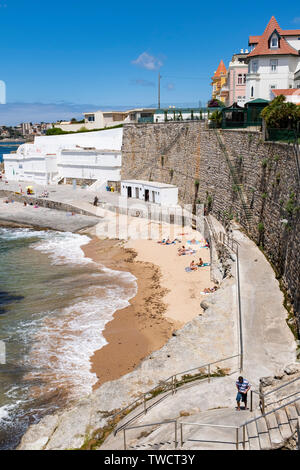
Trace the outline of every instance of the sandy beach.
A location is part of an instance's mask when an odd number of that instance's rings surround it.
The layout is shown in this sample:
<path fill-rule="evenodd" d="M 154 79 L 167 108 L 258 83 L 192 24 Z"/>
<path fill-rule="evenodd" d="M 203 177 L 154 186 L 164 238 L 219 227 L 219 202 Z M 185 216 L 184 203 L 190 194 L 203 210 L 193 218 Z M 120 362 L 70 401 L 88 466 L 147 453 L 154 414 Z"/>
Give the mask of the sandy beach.
<path fill-rule="evenodd" d="M 199 232 L 177 226 L 165 224 L 161 225 L 146 220 L 123 216 L 117 216 L 111 212 L 106 211 L 104 220 L 96 226 L 97 218 L 77 215 L 68 218 L 65 212 L 42 208 L 26 207 L 19 203 L 7 204 L 0 200 L 1 207 L 0 224 L 13 227 L 20 226 L 47 228 L 66 231 L 80 231 L 93 237 L 91 242 L 82 248 L 86 257 L 113 270 L 130 272 L 137 278 L 137 294 L 131 301 L 127 308 L 115 312 L 113 320 L 107 324 L 103 333 L 108 344 L 94 353 L 91 359 L 91 371 L 96 374 L 98 380 L 93 389 L 108 381 L 114 380 L 134 370 L 142 360 L 165 345 L 173 333 L 196 316 L 203 313 L 200 304 L 204 296 L 200 294 L 205 289 L 214 285 L 210 280 L 210 266 L 202 267 L 192 272 L 185 272 L 193 259 L 197 263 L 201 257 L 204 263 L 210 263 L 210 250 L 203 247 L 203 238 Z M 175 244 L 166 246 L 157 243 L 158 239 L 168 235 L 178 240 Z M 108 239 L 107 227 L 105 222 L 121 231 L 114 239 Z M 192 255 L 178 256 L 178 250 L 182 245 L 195 251 Z M 128 225 L 137 235 L 125 241 Z M 150 226 L 152 236 L 147 240 Z M 189 239 L 197 242 L 189 244 Z M 89 225 L 95 226 L 83 229 Z"/>
<path fill-rule="evenodd" d="M 125 374 L 130 372 L 146 357 L 163 346 L 174 333 L 178 329 L 198 315 L 203 313 L 200 303 L 205 296 L 200 294 L 204 289 L 214 285 L 210 280 L 210 267 L 203 267 L 193 272 L 186 272 L 184 268 L 189 266 L 192 259 L 197 262 L 200 256 L 205 263 L 210 261 L 210 250 L 202 247 L 203 239 L 199 233 L 193 232 L 191 237 L 199 240 L 197 244 L 191 245 L 187 244 L 188 236 L 178 237 L 182 242 L 167 246 L 158 244 L 156 240 L 137 239 L 124 242 L 117 240 L 101 240 L 95 236 L 91 242 L 83 248 L 86 256 L 112 269 L 130 271 L 137 279 L 138 291 L 136 296 L 130 300 L 130 307 L 116 312 L 112 321 L 107 324 L 103 334 L 108 343 L 105 347 L 95 353 L 91 359 L 92 371 L 96 373 L 98 380 L 94 390 L 105 382 L 116 379 Z M 183 244 L 187 247 L 191 246 L 197 252 L 192 255 L 178 256 L 178 250 Z M 147 220 L 141 222 L 147 225 Z"/>

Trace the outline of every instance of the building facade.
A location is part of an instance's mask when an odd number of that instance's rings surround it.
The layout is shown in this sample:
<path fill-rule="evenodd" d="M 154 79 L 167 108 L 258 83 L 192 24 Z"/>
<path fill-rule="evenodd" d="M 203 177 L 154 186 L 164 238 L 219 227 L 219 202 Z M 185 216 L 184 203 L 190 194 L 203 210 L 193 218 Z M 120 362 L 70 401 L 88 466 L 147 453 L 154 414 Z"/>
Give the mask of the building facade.
<path fill-rule="evenodd" d="M 123 129 L 114 129 L 105 131 L 54 136 L 36 137 L 33 144 L 22 144 L 15 153 L 3 155 L 5 174 L 6 178 L 10 180 L 32 182 L 43 185 L 54 184 L 63 179 L 80 180 L 88 180 L 99 183 L 98 187 L 106 185 L 108 181 L 120 181 L 121 175 L 122 156 L 121 152 L 123 133 Z"/>
<path fill-rule="evenodd" d="M 250 36 L 249 43 L 251 50 L 247 57 L 248 68 L 248 72 L 246 80 L 246 99 L 247 101 L 259 98 L 269 100 L 274 98 L 273 89 L 287 90 L 297 88 L 300 68 L 300 57 L 299 53 L 300 47 L 300 30 L 282 30 L 275 18 L 276 17 L 272 17 L 267 26 L 264 32 L 261 36 Z"/>
<path fill-rule="evenodd" d="M 221 88 L 221 94 L 225 99 L 225 105 L 230 107 L 233 103 L 237 103 L 240 106 L 244 106 L 246 102 L 246 78 L 248 71 L 248 66 L 245 61 L 247 57 L 248 51 L 242 51 L 238 54 L 234 54 L 228 68 L 227 72 L 227 76 L 225 85 Z"/>
<path fill-rule="evenodd" d="M 212 82 L 211 84 L 213 88 L 212 95 L 212 99 L 217 99 L 225 103 L 226 99 L 225 95 L 221 95 L 221 91 L 224 86 L 225 86 L 227 79 L 227 71 L 224 63 L 222 59 L 217 69 L 212 78 Z"/>

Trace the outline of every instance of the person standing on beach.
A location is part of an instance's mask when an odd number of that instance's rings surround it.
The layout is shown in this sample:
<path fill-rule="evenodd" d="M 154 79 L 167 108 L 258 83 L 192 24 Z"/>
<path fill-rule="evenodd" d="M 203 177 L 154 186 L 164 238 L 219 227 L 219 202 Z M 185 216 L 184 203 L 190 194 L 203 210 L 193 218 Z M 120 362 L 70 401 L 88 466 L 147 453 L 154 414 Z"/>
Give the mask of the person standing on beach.
<path fill-rule="evenodd" d="M 236 382 L 236 386 L 238 391 L 236 399 L 237 403 L 237 411 L 240 411 L 240 402 L 243 401 L 245 405 L 245 410 L 247 410 L 247 394 L 251 387 L 251 385 L 248 380 L 247 380 L 241 376 L 240 376 Z"/>

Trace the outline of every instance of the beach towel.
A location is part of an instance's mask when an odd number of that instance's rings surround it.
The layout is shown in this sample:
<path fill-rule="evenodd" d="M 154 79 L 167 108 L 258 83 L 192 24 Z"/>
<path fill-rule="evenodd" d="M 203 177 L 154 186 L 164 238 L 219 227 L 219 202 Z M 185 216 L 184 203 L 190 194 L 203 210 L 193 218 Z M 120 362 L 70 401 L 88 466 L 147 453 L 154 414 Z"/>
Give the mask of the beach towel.
<path fill-rule="evenodd" d="M 194 255 L 196 252 L 196 250 L 191 250 L 193 251 L 188 251 L 184 253 L 181 254 L 181 256 L 188 255 Z"/>
<path fill-rule="evenodd" d="M 204 263 L 204 264 L 200 266 L 198 264 L 197 266 L 198 268 L 210 266 L 210 263 Z"/>
<path fill-rule="evenodd" d="M 196 245 L 201 244 L 201 242 L 197 240 L 194 241 L 190 240 L 186 242 L 188 243 L 186 244 L 198 244 Z"/>

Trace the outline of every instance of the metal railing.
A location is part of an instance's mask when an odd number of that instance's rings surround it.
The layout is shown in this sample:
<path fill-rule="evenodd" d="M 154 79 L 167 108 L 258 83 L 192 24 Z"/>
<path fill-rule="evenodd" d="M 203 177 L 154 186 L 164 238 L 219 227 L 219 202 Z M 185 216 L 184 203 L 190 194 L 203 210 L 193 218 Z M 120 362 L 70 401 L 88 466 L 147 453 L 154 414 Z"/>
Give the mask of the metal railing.
<path fill-rule="evenodd" d="M 180 425 L 180 447 L 182 448 L 184 443 L 185 443 L 184 439 L 183 426 L 211 427 L 214 428 L 235 429 L 235 443 L 236 450 L 239 450 L 241 444 L 244 451 L 246 448 L 246 444 L 247 440 L 246 435 L 246 429 L 249 424 L 259 421 L 260 419 L 264 419 L 271 414 L 276 412 L 282 409 L 294 404 L 300 400 L 300 396 L 298 398 L 285 404 L 262 415 L 247 421 L 239 426 L 227 425 L 200 423 L 183 422 L 179 422 L 178 419 L 159 422 L 155 422 L 136 426 L 123 428 L 124 438 L 124 449 L 126 450 L 127 446 L 126 437 L 126 431 L 145 427 L 158 426 L 174 423 L 175 437 L 175 448 L 177 448 L 178 442 L 177 438 L 178 432 L 178 425 Z M 299 424 L 300 418 L 298 418 L 296 429 L 298 437 L 298 448 L 299 446 Z M 296 420 L 296 418 L 291 418 L 287 412 L 288 422 Z M 210 440 L 206 440 L 205 442 L 214 443 L 218 441 Z M 240 440 L 240 430 L 242 430 L 242 440 Z M 292 427 L 290 425 L 291 433 L 293 433 Z M 232 444 L 234 442 L 228 442 L 228 444 Z"/>
<path fill-rule="evenodd" d="M 181 448 L 183 447 L 184 441 L 183 430 L 183 426 L 192 426 L 205 427 L 222 428 L 226 428 L 235 429 L 236 431 L 235 435 L 236 435 L 235 441 L 236 449 L 237 450 L 239 450 L 239 431 L 240 427 L 236 426 L 228 425 L 218 425 L 210 424 L 204 423 L 206 424 L 199 423 L 181 422 L 180 425 L 180 440 Z M 243 442 L 244 450 L 245 448 L 245 444 L 246 440 L 244 438 Z M 216 442 L 214 441 L 205 441 L 208 442 Z M 233 442 L 228 442 L 229 445 Z"/>
<path fill-rule="evenodd" d="M 274 404 L 274 403 L 275 402 L 266 404 L 266 398 L 279 390 L 286 388 L 287 386 L 300 380 L 300 377 L 293 379 L 293 380 L 282 385 L 266 393 L 265 394 L 260 391 L 259 392 L 255 390 L 251 390 L 250 401 L 250 410 L 252 413 L 253 409 L 253 396 L 254 394 L 258 395 L 260 400 L 259 404 L 262 414 L 264 414 L 266 409 L 266 406 L 270 406 Z M 291 395 L 282 398 L 278 398 L 276 402 L 277 403 L 290 397 Z"/>
<path fill-rule="evenodd" d="M 233 356 L 225 358 L 221 360 L 205 364 L 199 366 L 173 375 L 162 381 L 155 387 L 144 393 L 138 398 L 127 406 L 113 415 L 112 419 L 114 419 L 120 415 L 129 413 L 141 405 L 143 409 L 125 423 L 119 427 L 114 432 L 115 437 L 123 428 L 145 414 L 169 396 L 173 395 L 177 392 L 178 388 L 182 388 L 186 385 L 195 382 L 207 380 L 209 384 L 213 377 L 220 377 L 218 370 L 214 371 L 212 366 L 219 365 L 230 360 L 240 357 L 240 353 Z M 158 395 L 162 395 L 159 399 L 154 402 L 150 401 Z M 198 374 L 190 375 L 190 373 L 198 370 Z"/>
<path fill-rule="evenodd" d="M 126 431 L 130 430 L 135 429 L 153 426 L 157 425 L 161 425 L 174 423 L 175 424 L 174 431 L 175 443 L 175 447 L 176 449 L 178 445 L 177 430 L 177 420 L 168 420 L 170 421 L 165 421 L 147 424 L 129 427 L 124 428 L 123 430 L 123 434 L 124 450 L 127 450 L 126 433 Z"/>
<path fill-rule="evenodd" d="M 229 235 L 220 231 L 219 236 L 219 242 L 228 247 L 236 256 L 236 272 L 237 280 L 236 278 L 237 286 L 237 298 L 238 304 L 239 326 L 239 330 L 240 352 L 240 371 L 244 370 L 243 369 L 244 350 L 243 341 L 243 337 L 242 316 L 241 293 L 240 279 L 239 258 L 239 243 Z"/>

